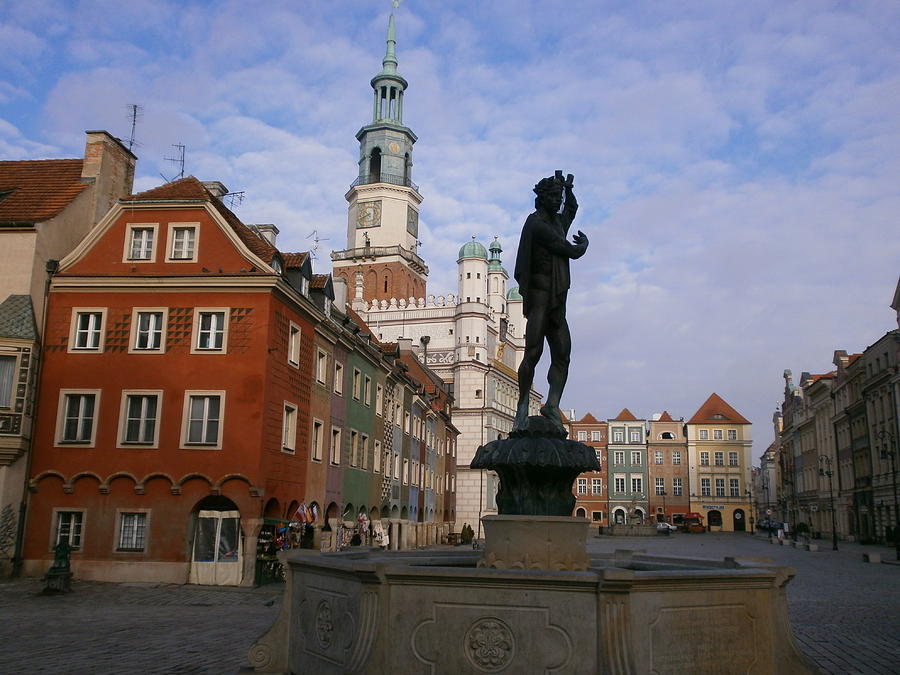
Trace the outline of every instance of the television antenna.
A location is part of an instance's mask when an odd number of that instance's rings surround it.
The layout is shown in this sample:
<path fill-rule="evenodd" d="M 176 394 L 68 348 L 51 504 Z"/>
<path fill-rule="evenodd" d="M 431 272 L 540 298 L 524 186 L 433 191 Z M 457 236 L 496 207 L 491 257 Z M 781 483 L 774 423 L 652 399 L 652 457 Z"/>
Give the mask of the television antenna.
<path fill-rule="evenodd" d="M 177 149 L 176 150 L 177 157 L 164 157 L 163 159 L 166 161 L 178 164 L 180 169 L 179 173 L 175 177 L 170 179 L 160 172 L 160 176 L 167 182 L 171 182 L 175 180 L 178 180 L 184 177 L 185 157 L 185 144 L 178 143 L 171 146 Z"/>
<path fill-rule="evenodd" d="M 236 205 L 241 205 L 245 197 L 245 191 L 236 191 L 227 193 L 222 197 L 223 200 L 227 199 L 229 204 L 229 208 L 233 210 Z"/>
<path fill-rule="evenodd" d="M 138 118 L 143 116 L 143 106 L 136 104 L 128 104 L 127 107 L 131 121 L 131 129 L 128 141 L 128 149 L 131 151 L 135 145 L 140 145 L 135 141 L 136 131 L 136 125 Z"/>
<path fill-rule="evenodd" d="M 320 237 L 317 230 L 315 228 L 310 235 L 307 235 L 306 239 L 312 238 L 314 243 L 313 247 L 310 250 L 310 257 L 314 260 L 318 259 L 317 252 L 319 245 L 319 241 L 327 241 L 330 239 L 326 237 Z"/>

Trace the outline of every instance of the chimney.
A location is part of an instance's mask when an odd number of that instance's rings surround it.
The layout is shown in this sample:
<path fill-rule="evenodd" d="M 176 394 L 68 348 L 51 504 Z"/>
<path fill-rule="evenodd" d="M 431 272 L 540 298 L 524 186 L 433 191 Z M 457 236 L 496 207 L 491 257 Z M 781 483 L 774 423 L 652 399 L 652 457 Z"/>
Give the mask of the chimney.
<path fill-rule="evenodd" d="M 228 193 L 228 188 L 224 184 L 219 181 L 203 181 L 202 183 L 205 188 L 217 198 L 220 200 Z"/>
<path fill-rule="evenodd" d="M 136 161 L 137 157 L 118 140 L 104 130 L 86 131 L 86 142 L 82 173 L 82 182 L 93 183 L 91 207 L 91 217 L 94 225 L 104 216 L 116 201 L 132 193 Z"/>
<path fill-rule="evenodd" d="M 342 278 L 343 277 L 332 276 L 332 283 L 335 296 L 333 302 L 336 308 L 344 313 L 348 297 L 348 291 L 346 279 Z"/>
<path fill-rule="evenodd" d="M 258 236 L 273 246 L 275 246 L 276 238 L 279 233 L 279 229 L 273 224 L 254 224 L 249 227 L 256 232 Z"/>

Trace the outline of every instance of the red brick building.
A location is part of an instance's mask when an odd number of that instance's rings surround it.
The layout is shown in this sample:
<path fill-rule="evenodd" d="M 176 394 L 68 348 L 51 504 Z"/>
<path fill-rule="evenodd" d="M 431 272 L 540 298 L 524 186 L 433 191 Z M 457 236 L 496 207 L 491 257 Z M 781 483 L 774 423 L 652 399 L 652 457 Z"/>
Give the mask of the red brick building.
<path fill-rule="evenodd" d="M 573 516 L 589 518 L 597 524 L 605 524 L 608 517 L 608 497 L 607 446 L 607 423 L 596 419 L 590 412 L 577 421 L 567 420 L 570 438 L 594 448 L 600 465 L 600 471 L 579 474 L 573 486 L 576 500 Z"/>
<path fill-rule="evenodd" d="M 267 238 L 271 233 L 244 225 L 197 179 L 190 177 L 119 201 L 74 251 L 63 259 L 51 282 L 46 325 L 44 362 L 35 430 L 25 553 L 25 573 L 40 574 L 48 567 L 56 543 L 65 538 L 72 546 L 72 568 L 79 578 L 89 579 L 246 584 L 253 582 L 257 535 L 265 517 L 290 518 L 304 497 L 309 441 L 309 415 L 315 327 L 325 316 L 309 297 L 310 266 L 307 257 L 282 255 Z"/>

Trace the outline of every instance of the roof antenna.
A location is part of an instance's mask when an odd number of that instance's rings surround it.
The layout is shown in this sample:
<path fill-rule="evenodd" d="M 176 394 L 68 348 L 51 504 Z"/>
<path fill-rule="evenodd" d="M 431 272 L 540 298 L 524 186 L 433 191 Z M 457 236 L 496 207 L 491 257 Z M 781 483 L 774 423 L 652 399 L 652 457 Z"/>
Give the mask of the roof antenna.
<path fill-rule="evenodd" d="M 319 237 L 318 232 L 315 228 L 310 235 L 307 235 L 306 239 L 313 238 L 314 246 L 310 250 L 310 257 L 314 260 L 319 259 L 316 252 L 319 246 L 319 241 L 328 241 L 330 238 L 325 238 Z"/>
<path fill-rule="evenodd" d="M 138 145 L 135 140 L 136 130 L 136 123 L 139 117 L 142 117 L 143 113 L 143 106 L 136 104 L 129 104 L 127 107 L 129 111 L 129 115 L 131 119 L 131 130 L 128 142 L 128 148 L 130 152 L 136 144 Z"/>
<path fill-rule="evenodd" d="M 229 202 L 229 207 L 232 211 L 236 204 L 241 205 L 244 199 L 245 195 L 245 191 L 236 191 L 227 193 L 222 197 L 223 201 L 228 198 Z"/>
<path fill-rule="evenodd" d="M 175 178 L 170 179 L 160 172 L 160 176 L 167 182 L 170 182 L 184 178 L 185 154 L 185 145 L 180 143 L 171 145 L 177 150 L 178 157 L 163 157 L 165 161 L 176 163 L 180 166 L 180 171 Z"/>

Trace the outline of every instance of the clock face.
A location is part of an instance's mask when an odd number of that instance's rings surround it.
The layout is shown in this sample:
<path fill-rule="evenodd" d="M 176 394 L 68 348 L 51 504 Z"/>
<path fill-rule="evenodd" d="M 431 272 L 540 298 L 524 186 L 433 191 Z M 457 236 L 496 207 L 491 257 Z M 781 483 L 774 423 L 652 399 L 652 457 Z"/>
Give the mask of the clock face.
<path fill-rule="evenodd" d="M 361 202 L 358 204 L 357 219 L 357 224 L 358 228 L 376 227 L 380 226 L 382 206 L 381 200 Z"/>
<path fill-rule="evenodd" d="M 407 232 L 414 237 L 418 237 L 418 212 L 410 206 L 408 204 L 407 223 Z"/>
<path fill-rule="evenodd" d="M 400 147 L 397 143 L 392 141 L 393 142 L 390 142 L 388 147 L 391 152 L 396 154 L 400 152 Z"/>

